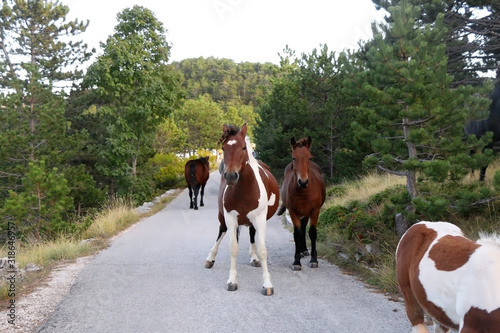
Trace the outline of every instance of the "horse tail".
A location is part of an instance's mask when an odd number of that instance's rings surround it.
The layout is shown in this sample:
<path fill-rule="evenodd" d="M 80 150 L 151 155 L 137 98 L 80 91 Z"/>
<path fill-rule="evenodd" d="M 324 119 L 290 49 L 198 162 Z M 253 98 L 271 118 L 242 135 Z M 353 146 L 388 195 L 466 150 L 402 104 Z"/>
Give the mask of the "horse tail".
<path fill-rule="evenodd" d="M 197 167 L 196 163 L 191 163 L 190 166 L 190 183 L 193 188 L 197 185 L 198 182 L 196 176 L 196 167 Z"/>
<path fill-rule="evenodd" d="M 286 207 L 283 205 L 281 205 L 277 213 L 278 216 L 280 216 L 286 211 Z"/>

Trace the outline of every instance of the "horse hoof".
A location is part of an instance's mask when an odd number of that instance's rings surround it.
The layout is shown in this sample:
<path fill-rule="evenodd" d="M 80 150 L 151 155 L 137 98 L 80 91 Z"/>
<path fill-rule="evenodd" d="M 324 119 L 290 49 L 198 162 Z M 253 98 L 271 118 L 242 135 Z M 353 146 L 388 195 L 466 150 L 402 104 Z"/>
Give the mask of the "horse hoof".
<path fill-rule="evenodd" d="M 208 259 L 205 263 L 205 268 L 209 269 L 213 267 L 215 262 L 216 261 L 208 261 Z"/>
<path fill-rule="evenodd" d="M 309 262 L 309 267 L 312 268 L 318 268 L 318 263 L 316 262 L 311 262 L 310 264 Z"/>
<path fill-rule="evenodd" d="M 303 251 L 302 254 L 305 258 L 306 257 L 310 255 L 309 251 L 307 250 L 305 251 Z"/>
<path fill-rule="evenodd" d="M 251 262 L 251 266 L 254 267 L 261 267 L 260 261 L 256 260 L 252 260 Z"/>
<path fill-rule="evenodd" d="M 262 294 L 265 296 L 270 296 L 274 294 L 274 289 L 273 287 L 267 288 L 263 287 L 262 290 Z"/>
<path fill-rule="evenodd" d="M 202 203 L 200 203 L 200 206 L 203 207 L 205 205 Z"/>
<path fill-rule="evenodd" d="M 191 209 L 193 209 L 193 206 L 188 207 Z"/>
<path fill-rule="evenodd" d="M 292 265 L 291 268 L 293 271 L 301 271 L 301 265 Z"/>
<path fill-rule="evenodd" d="M 198 207 L 195 207 L 194 210 L 198 210 Z"/>
<path fill-rule="evenodd" d="M 237 284 L 238 283 L 228 283 L 227 286 L 227 290 L 230 291 L 236 291 L 238 287 Z"/>

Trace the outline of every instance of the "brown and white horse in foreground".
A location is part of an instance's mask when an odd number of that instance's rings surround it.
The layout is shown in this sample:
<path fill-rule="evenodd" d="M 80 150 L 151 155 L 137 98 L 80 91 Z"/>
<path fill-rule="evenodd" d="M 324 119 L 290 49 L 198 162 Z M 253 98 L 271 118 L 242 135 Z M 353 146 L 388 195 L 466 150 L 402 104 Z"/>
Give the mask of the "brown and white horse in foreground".
<path fill-rule="evenodd" d="M 428 331 L 424 323 L 424 311 L 434 320 L 434 332 L 447 332 L 451 329 L 457 330 L 461 333 L 500 332 L 500 239 L 495 236 L 483 236 L 476 242 L 467 239 L 459 228 L 453 224 L 445 222 L 420 222 L 410 227 L 400 240 L 396 252 L 396 273 L 399 286 L 404 298 L 407 315 L 412 325 L 412 332 L 424 333 Z"/>
<path fill-rule="evenodd" d="M 265 242 L 267 221 L 275 214 L 279 203 L 279 187 L 277 181 L 270 171 L 267 165 L 255 159 L 250 142 L 246 140 L 247 127 L 245 123 L 240 130 L 234 126 L 223 126 L 223 133 L 220 139 L 224 153 L 224 167 L 221 177 L 218 202 L 219 206 L 218 218 L 220 223 L 218 237 L 206 260 L 205 267 L 210 269 L 214 264 L 220 243 L 227 231 L 229 234 L 230 242 L 231 265 L 226 290 L 233 291 L 237 289 L 237 279 L 236 262 L 238 251 L 238 232 L 240 225 L 250 226 L 251 247 L 250 252 L 252 266 L 260 266 L 255 264 L 260 258 L 260 265 L 263 270 L 263 283 L 262 294 L 267 295 L 272 295 L 274 291 L 271 281 L 267 263 L 267 251 Z M 256 236 L 256 245 L 252 240 Z"/>

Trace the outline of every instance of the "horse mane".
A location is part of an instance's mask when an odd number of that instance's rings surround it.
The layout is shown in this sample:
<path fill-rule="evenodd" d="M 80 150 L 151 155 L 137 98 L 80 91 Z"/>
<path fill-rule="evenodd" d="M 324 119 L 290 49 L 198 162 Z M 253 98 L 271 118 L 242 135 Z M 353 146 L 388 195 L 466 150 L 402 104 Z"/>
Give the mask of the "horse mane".
<path fill-rule="evenodd" d="M 300 147 L 298 148 L 304 147 L 308 147 L 308 139 L 306 138 L 302 138 L 296 142 L 296 147 Z"/>
<path fill-rule="evenodd" d="M 225 125 L 227 128 L 223 133 L 219 139 L 217 143 L 218 144 L 225 142 L 225 141 L 228 137 L 232 135 L 236 135 L 240 130 L 239 127 L 238 127 L 234 125 Z"/>
<path fill-rule="evenodd" d="M 488 234 L 483 232 L 479 232 L 479 238 L 477 241 L 477 243 L 481 245 L 485 245 L 489 244 L 494 245 L 498 247 L 500 247 L 500 235 L 499 235 L 496 233 Z"/>

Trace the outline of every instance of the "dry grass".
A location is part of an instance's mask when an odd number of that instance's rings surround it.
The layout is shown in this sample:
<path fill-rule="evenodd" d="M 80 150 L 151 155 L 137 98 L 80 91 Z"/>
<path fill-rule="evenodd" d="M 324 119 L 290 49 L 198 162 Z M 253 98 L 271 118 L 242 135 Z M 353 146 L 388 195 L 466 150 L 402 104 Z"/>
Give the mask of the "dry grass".
<path fill-rule="evenodd" d="M 133 206 L 129 201 L 117 199 L 112 201 L 105 206 L 95 215 L 93 223 L 90 226 L 84 233 L 84 238 L 108 238 L 123 230 L 134 223 L 140 220 L 140 216 L 134 210 Z"/>
<path fill-rule="evenodd" d="M 340 185 L 343 188 L 342 195 L 334 195 L 325 202 L 323 209 L 327 209 L 336 205 L 344 206 L 348 203 L 355 200 L 358 201 L 365 201 L 375 194 L 395 185 L 406 185 L 406 179 L 407 178 L 388 174 L 372 173 L 358 180 L 346 182 Z"/>

